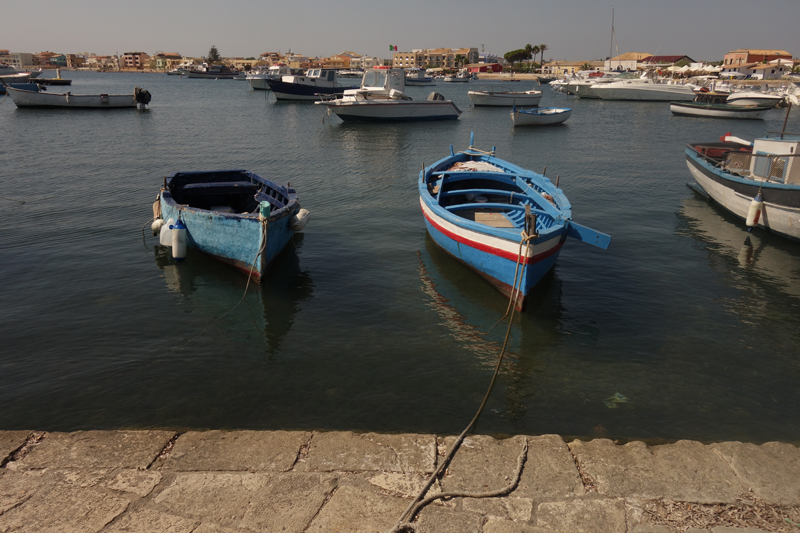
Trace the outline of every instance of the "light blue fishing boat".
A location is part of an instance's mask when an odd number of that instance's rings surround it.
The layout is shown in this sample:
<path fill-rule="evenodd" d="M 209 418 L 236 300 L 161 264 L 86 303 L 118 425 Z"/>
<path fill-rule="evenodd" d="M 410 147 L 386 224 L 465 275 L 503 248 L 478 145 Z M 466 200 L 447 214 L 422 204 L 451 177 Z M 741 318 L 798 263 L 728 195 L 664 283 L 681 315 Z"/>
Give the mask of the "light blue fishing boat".
<path fill-rule="evenodd" d="M 606 249 L 611 241 L 610 236 L 575 223 L 572 219 L 571 205 L 561 190 L 543 175 L 521 168 L 494 156 L 495 149 L 487 153 L 474 148 L 472 135 L 469 148 L 456 154 L 450 146 L 450 155 L 423 169 L 419 178 L 420 202 L 428 232 L 439 247 L 472 270 L 512 300 L 518 310 L 524 310 L 528 293 L 553 266 L 565 241 L 569 237 Z"/>
<path fill-rule="evenodd" d="M 173 257 L 181 261 L 179 236 L 185 231 L 185 241 L 187 246 L 229 264 L 250 275 L 254 281 L 260 282 L 273 258 L 282 251 L 296 231 L 301 231 L 309 219 L 309 212 L 299 206 L 295 189 L 275 183 L 246 170 L 220 170 L 195 172 L 175 172 L 166 177 L 154 209 L 155 219 L 167 221 L 164 225 L 154 224 L 154 232 L 159 228 L 162 244 L 173 243 Z M 165 231 L 175 234 L 165 236 Z"/>

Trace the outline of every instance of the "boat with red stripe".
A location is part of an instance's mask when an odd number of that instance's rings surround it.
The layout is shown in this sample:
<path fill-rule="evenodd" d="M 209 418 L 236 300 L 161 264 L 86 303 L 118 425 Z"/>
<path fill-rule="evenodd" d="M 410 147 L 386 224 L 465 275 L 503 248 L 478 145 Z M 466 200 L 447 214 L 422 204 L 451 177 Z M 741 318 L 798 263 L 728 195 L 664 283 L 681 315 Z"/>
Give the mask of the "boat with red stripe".
<path fill-rule="evenodd" d="M 528 293 L 555 264 L 560 251 L 568 237 L 606 249 L 610 243 L 611 237 L 576 223 L 572 219 L 571 205 L 561 189 L 544 176 L 495 157 L 495 147 L 489 153 L 474 148 L 474 133 L 468 149 L 456 153 L 450 146 L 450 155 L 421 171 L 419 181 L 420 203 L 428 232 L 439 247 L 472 270 L 512 300 L 518 310 L 524 310 Z"/>

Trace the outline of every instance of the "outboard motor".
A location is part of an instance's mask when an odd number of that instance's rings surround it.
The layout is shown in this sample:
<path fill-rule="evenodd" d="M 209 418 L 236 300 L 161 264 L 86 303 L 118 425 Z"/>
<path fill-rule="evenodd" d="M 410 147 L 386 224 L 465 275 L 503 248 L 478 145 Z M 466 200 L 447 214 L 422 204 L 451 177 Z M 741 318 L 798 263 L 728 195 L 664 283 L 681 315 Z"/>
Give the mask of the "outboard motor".
<path fill-rule="evenodd" d="M 145 106 L 150 103 L 151 99 L 151 94 L 146 90 L 135 86 L 134 93 L 134 98 L 136 102 L 142 106 Z"/>
<path fill-rule="evenodd" d="M 439 93 L 434 91 L 430 93 L 427 99 L 429 101 L 444 101 L 445 97 Z"/>

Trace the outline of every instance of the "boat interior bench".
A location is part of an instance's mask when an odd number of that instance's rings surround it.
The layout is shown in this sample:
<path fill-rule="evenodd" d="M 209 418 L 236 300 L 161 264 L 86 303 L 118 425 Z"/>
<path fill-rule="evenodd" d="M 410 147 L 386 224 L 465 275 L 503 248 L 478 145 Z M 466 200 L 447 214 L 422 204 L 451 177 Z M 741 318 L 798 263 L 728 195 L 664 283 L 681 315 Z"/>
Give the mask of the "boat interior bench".
<path fill-rule="evenodd" d="M 188 205 L 195 208 L 211 210 L 212 207 L 229 206 L 234 212 L 243 213 L 253 212 L 259 204 L 254 197 L 259 190 L 260 184 L 244 181 L 230 181 L 224 182 L 191 183 L 172 188 L 173 199 L 178 203 Z"/>

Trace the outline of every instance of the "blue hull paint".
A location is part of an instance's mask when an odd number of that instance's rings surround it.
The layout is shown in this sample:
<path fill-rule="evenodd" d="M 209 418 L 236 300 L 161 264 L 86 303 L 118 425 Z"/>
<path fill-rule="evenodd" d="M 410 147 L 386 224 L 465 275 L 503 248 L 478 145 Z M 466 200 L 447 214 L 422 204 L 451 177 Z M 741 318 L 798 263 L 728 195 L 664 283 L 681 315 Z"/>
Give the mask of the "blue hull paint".
<path fill-rule="evenodd" d="M 343 94 L 345 90 L 359 88 L 359 86 L 333 86 L 335 87 L 310 85 L 297 83 L 287 83 L 280 80 L 271 80 L 267 79 L 267 84 L 278 100 L 292 100 L 296 99 L 303 100 L 320 100 L 319 94 L 329 96 Z"/>
<path fill-rule="evenodd" d="M 514 281 L 514 275 L 517 268 L 517 262 L 499 257 L 458 242 L 450 238 L 441 232 L 426 219 L 426 226 L 429 233 L 437 245 L 451 256 L 471 269 L 505 295 L 510 297 Z M 520 264 L 521 274 L 517 272 L 517 277 L 520 281 L 518 285 L 520 294 L 525 297 L 555 264 L 561 249 L 551 255 L 538 262 L 526 265 Z"/>
<path fill-rule="evenodd" d="M 270 201 L 274 207 L 269 217 L 266 246 L 263 252 L 259 255 L 263 240 L 263 226 L 258 217 L 258 210 L 246 214 L 228 213 L 188 206 L 175 201 L 169 188 L 161 191 L 160 202 L 162 218 L 176 220 L 180 217 L 187 229 L 187 246 L 233 266 L 250 275 L 258 282 L 266 273 L 269 264 L 286 246 L 294 234 L 290 223 L 300 207 L 293 189 L 281 186 L 251 173 L 246 173 L 245 177 L 250 178 L 255 185 L 261 187 L 256 199 L 262 201 Z M 200 172 L 184 174 L 213 174 Z M 288 201 L 282 203 L 277 197 Z M 226 174 L 224 170 L 216 174 Z"/>

